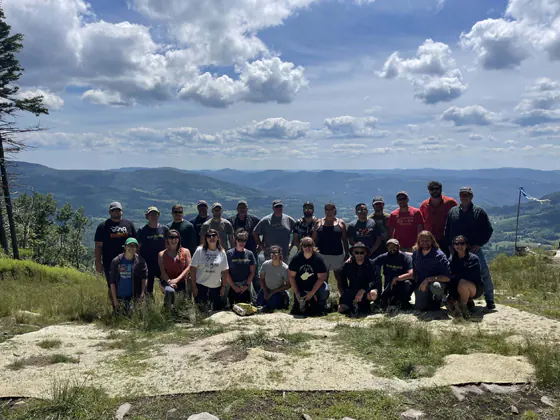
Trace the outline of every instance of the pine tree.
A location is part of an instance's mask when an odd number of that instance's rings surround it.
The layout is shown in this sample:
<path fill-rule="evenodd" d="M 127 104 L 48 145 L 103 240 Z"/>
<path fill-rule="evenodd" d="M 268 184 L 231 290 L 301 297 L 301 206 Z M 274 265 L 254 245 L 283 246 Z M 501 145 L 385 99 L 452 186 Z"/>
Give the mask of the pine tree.
<path fill-rule="evenodd" d="M 6 23 L 4 12 L 0 8 L 0 171 L 4 200 L 9 223 L 13 257 L 19 260 L 19 253 L 11 200 L 5 153 L 22 151 L 26 145 L 17 138 L 18 134 L 41 130 L 37 127 L 19 128 L 16 124 L 16 118 L 18 114 L 27 112 L 35 115 L 48 114 L 48 110 L 43 104 L 43 97 L 22 98 L 18 96 L 19 88 L 16 84 L 24 70 L 15 56 L 22 48 L 23 34 L 10 35 L 11 27 Z M 0 226 L 0 244 L 7 250 L 6 234 L 2 223 Z M 0 221 L 3 219 L 0 208 Z"/>

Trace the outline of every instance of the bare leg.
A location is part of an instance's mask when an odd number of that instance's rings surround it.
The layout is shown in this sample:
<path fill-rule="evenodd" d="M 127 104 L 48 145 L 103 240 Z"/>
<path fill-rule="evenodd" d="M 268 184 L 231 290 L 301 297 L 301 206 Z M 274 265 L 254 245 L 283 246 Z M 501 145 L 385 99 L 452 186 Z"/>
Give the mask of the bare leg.
<path fill-rule="evenodd" d="M 462 279 L 458 283 L 458 290 L 460 301 L 461 303 L 466 305 L 468 303 L 469 299 L 473 298 L 476 294 L 476 286 L 472 282 Z"/>

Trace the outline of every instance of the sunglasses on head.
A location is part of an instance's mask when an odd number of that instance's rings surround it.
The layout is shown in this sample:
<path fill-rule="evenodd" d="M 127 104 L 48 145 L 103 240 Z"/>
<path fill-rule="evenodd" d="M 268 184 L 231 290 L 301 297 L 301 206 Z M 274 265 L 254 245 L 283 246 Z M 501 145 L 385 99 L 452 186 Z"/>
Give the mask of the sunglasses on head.
<path fill-rule="evenodd" d="M 217 236 L 217 234 L 209 234 L 205 236 L 208 238 L 216 238 Z"/>
<path fill-rule="evenodd" d="M 466 242 L 462 241 L 461 241 L 454 242 L 454 245 L 466 245 Z"/>

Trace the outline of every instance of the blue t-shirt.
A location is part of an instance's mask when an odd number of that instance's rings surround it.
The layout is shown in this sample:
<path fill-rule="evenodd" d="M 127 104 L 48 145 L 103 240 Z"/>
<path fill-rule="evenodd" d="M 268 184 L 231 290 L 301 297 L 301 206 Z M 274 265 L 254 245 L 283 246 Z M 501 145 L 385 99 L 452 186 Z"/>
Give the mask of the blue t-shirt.
<path fill-rule="evenodd" d="M 128 298 L 132 297 L 133 292 L 132 275 L 133 264 L 133 260 L 128 260 L 123 257 L 119 266 L 119 275 L 120 277 L 118 285 L 117 296 L 120 298 Z"/>

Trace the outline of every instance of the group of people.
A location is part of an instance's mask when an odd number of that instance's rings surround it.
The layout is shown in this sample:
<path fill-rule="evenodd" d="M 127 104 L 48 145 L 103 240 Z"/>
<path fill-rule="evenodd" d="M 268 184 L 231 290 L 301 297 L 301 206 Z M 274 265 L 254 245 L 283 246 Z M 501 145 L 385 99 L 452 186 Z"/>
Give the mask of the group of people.
<path fill-rule="evenodd" d="M 96 270 L 106 277 L 111 302 L 116 310 L 129 310 L 136 300 L 152 295 L 156 277 L 167 309 L 172 309 L 178 292 L 185 293 L 200 305 L 216 310 L 239 303 L 253 303 L 264 310 L 289 309 L 292 290 L 292 314 L 326 313 L 330 293 L 328 277 L 333 272 L 340 297 L 338 311 L 342 313 L 368 312 L 375 308 L 412 308 L 411 298 L 414 293 L 414 306 L 420 310 L 435 310 L 444 305 L 459 316 L 468 317 L 474 307 L 474 300 L 484 295 L 488 310 L 495 309 L 493 283 L 482 248 L 490 240 L 493 230 L 485 210 L 473 203 L 474 193 L 470 187 L 462 187 L 459 192 L 459 202 L 442 194 L 441 182 L 431 181 L 428 185 L 429 197 L 417 208 L 410 206 L 408 194 L 403 191 L 396 194 L 397 209 L 389 214 L 384 211 L 384 199 L 380 195 L 372 198 L 373 213 L 369 215 L 366 203 L 358 203 L 355 208 L 357 218 L 348 223 L 337 217 L 336 205 L 329 202 L 324 207 L 325 217 L 316 217 L 314 204 L 308 201 L 303 204 L 303 216 L 297 220 L 283 213 L 284 206 L 281 200 L 272 201 L 272 213 L 260 219 L 249 213 L 247 200 L 238 201 L 236 215 L 227 219 L 222 216 L 222 204 L 214 203 L 211 207 L 202 199 L 197 204 L 198 215 L 190 221 L 184 219 L 183 205 L 175 205 L 172 209 L 173 222 L 166 226 L 159 223 L 160 210 L 150 206 L 145 213 L 147 224 L 137 231 L 133 223 L 123 218 L 123 207 L 116 201 L 109 205 L 110 218 L 100 224 L 95 235 Z M 258 256 L 262 251 L 265 261 L 259 268 Z M 298 251 L 289 259 L 290 251 L 295 247 Z"/>

